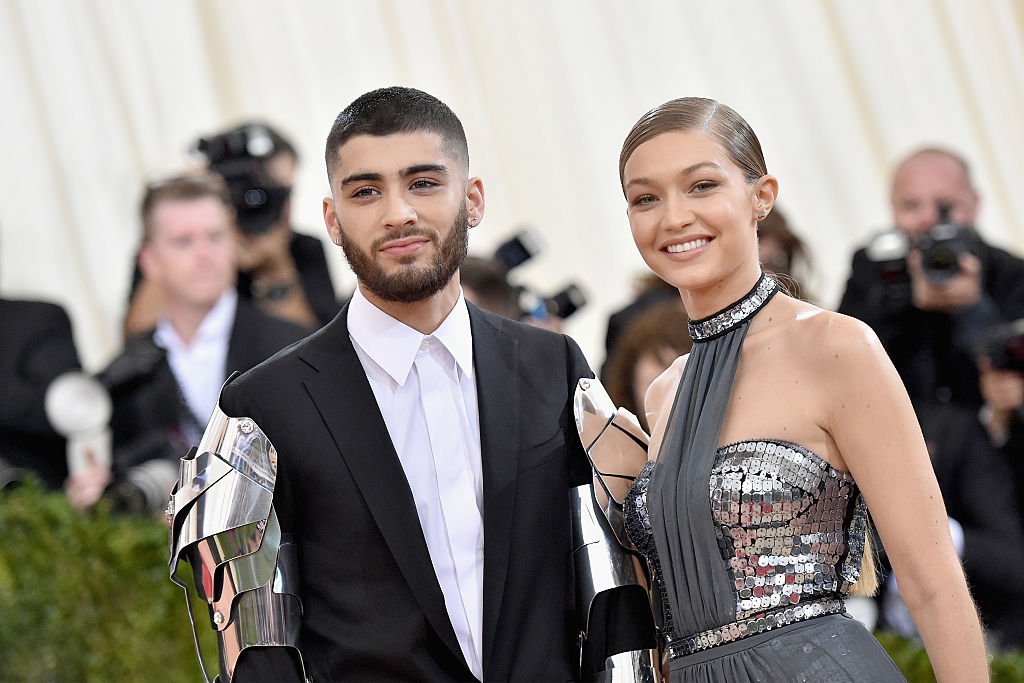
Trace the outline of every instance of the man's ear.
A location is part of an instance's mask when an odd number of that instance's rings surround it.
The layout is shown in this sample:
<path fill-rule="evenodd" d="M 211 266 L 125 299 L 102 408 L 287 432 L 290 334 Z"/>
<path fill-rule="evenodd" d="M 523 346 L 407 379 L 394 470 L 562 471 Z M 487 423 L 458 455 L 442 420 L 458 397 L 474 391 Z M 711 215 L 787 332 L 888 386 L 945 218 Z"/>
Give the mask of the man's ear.
<path fill-rule="evenodd" d="M 146 279 L 152 279 L 156 276 L 158 269 L 158 264 L 153 252 L 153 248 L 150 242 L 145 241 L 139 251 L 137 259 L 140 270 Z"/>
<path fill-rule="evenodd" d="M 479 224 L 483 217 L 485 209 L 485 200 L 484 189 L 482 181 L 479 177 L 474 177 L 467 180 L 466 192 L 467 220 L 470 227 L 474 227 Z"/>
<path fill-rule="evenodd" d="M 340 223 L 337 218 L 335 207 L 335 202 L 333 197 L 324 197 L 322 206 L 325 225 L 332 242 L 340 247 L 341 241 L 341 234 Z"/>

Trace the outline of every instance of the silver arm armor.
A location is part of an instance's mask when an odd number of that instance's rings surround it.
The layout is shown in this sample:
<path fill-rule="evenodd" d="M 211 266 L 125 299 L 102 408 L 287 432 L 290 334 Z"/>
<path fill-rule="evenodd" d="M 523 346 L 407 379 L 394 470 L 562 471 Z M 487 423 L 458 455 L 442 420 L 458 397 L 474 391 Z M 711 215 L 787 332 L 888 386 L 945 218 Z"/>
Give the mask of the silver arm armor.
<path fill-rule="evenodd" d="M 623 502 L 633 480 L 647 459 L 648 436 L 631 413 L 615 406 L 599 381 L 581 378 L 575 394 L 574 411 L 578 431 L 593 472 L 593 482 L 572 489 L 573 539 L 577 610 L 582 629 L 580 636 L 581 675 L 584 680 L 621 683 L 630 682 L 654 683 L 662 680 L 649 592 L 649 583 L 643 562 L 626 535 Z M 614 644 L 596 639 L 615 632 L 626 634 L 626 642 L 648 642 L 650 648 L 615 652 Z"/>
<path fill-rule="evenodd" d="M 169 568 L 171 581 L 184 588 L 196 647 L 205 679 L 212 681 L 203 660 L 193 603 L 197 598 L 208 603 L 209 624 L 217 633 L 220 675 L 217 680 L 226 683 L 232 681 L 240 652 L 252 646 L 285 646 L 298 650 L 302 608 L 297 585 L 298 577 L 296 546 L 284 541 L 272 500 L 277 471 L 277 451 L 253 419 L 229 417 L 217 406 L 199 445 L 180 460 L 178 481 L 171 494 L 166 514 L 170 530 Z M 184 580 L 190 569 L 193 581 Z"/>

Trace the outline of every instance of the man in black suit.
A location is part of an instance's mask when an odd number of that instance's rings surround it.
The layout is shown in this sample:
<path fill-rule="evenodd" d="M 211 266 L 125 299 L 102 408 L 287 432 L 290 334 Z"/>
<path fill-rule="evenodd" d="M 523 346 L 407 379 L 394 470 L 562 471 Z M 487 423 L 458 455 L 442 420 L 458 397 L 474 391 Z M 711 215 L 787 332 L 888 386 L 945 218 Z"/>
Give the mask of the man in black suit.
<path fill-rule="evenodd" d="M 332 195 L 324 200 L 325 223 L 334 242 L 342 247 L 358 279 L 357 292 L 336 319 L 312 336 L 226 385 L 219 405 L 230 416 L 252 418 L 276 447 L 278 471 L 273 501 L 284 537 L 297 542 L 303 612 L 300 649 L 313 680 L 568 680 L 574 676 L 575 636 L 569 490 L 591 480 L 574 425 L 572 401 L 578 378 L 593 375 L 576 344 L 568 337 L 503 319 L 464 302 L 457 269 L 467 252 L 468 232 L 484 215 L 484 190 L 480 179 L 468 176 L 468 149 L 461 124 L 448 107 L 428 94 L 405 88 L 387 88 L 362 95 L 339 115 L 327 140 L 326 157 Z M 279 678 L 290 664 L 280 647 L 243 651 L 234 680 Z"/>
<path fill-rule="evenodd" d="M 131 509 L 156 511 L 162 509 L 177 473 L 177 461 L 198 437 L 215 406 L 220 387 L 231 372 L 247 370 L 310 332 L 307 328 L 267 315 L 238 296 L 235 287 L 237 237 L 232 206 L 224 180 L 213 174 L 177 177 L 149 185 L 142 201 L 144 237 L 139 256 L 140 267 L 166 304 L 155 328 L 130 339 L 123 350 L 99 376 L 112 396 L 113 472 L 100 467 L 71 479 L 68 491 L 72 504 L 84 508 L 94 503 L 114 475 L 108 493 Z"/>
<path fill-rule="evenodd" d="M 79 369 L 80 365 L 73 339 L 70 321 L 64 309 L 53 303 L 0 299 L 0 318 L 3 322 L 3 331 L 0 335 L 0 415 L 0 487 L 19 479 L 27 472 L 34 472 L 47 486 L 60 489 L 67 475 L 66 442 L 54 429 L 47 418 L 44 405 L 46 390 L 52 381 L 65 372 Z"/>
<path fill-rule="evenodd" d="M 850 276 L 838 310 L 868 323 L 880 338 L 913 400 L 920 403 L 954 403 L 977 410 L 981 405 L 978 370 L 975 361 L 978 345 L 991 325 L 1024 317 L 1024 260 L 984 242 L 974 229 L 981 201 L 973 185 L 966 160 L 951 152 L 940 148 L 925 148 L 912 153 L 897 165 L 893 175 L 891 199 L 895 235 L 905 235 L 911 247 L 906 259 L 893 258 L 878 240 L 854 253 Z M 960 240 L 970 246 L 952 266 L 950 277 L 939 281 L 924 269 L 919 248 L 921 238 L 940 222 L 941 208 L 948 209 L 948 221 L 969 228 Z"/>

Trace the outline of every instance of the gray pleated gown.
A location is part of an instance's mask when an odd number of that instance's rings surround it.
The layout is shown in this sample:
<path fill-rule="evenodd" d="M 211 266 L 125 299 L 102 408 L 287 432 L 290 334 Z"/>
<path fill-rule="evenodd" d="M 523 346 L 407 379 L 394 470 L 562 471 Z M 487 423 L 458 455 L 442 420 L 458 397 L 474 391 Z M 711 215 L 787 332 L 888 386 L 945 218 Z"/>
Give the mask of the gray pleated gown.
<path fill-rule="evenodd" d="M 748 323 L 778 290 L 775 282 L 764 274 L 749 294 L 726 310 L 689 325 L 695 344 L 686 364 L 657 463 L 647 463 L 626 498 L 627 531 L 653 570 L 658 591 L 663 643 L 671 659 L 672 681 L 742 683 L 748 681 L 856 681 L 860 683 L 905 680 L 869 631 L 845 614 L 844 597 L 858 577 L 868 523 L 866 506 L 851 476 L 829 466 L 823 459 L 800 445 L 772 439 L 755 439 L 719 447 L 719 439 Z"/>

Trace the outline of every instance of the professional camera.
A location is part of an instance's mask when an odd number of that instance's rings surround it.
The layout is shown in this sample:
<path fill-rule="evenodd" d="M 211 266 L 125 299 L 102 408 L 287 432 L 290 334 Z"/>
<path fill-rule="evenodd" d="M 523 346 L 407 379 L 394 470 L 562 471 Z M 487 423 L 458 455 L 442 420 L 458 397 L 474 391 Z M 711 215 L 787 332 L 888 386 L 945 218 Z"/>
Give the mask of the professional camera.
<path fill-rule="evenodd" d="M 947 281 L 959 272 L 961 256 L 971 251 L 974 233 L 970 227 L 955 224 L 950 217 L 951 206 L 944 204 L 939 206 L 939 217 L 935 225 L 917 239 L 915 246 L 921 254 L 922 271 L 931 281 L 939 283 Z"/>
<path fill-rule="evenodd" d="M 526 286 L 516 286 L 520 308 L 524 316 L 542 319 L 549 317 L 567 318 L 587 304 L 586 296 L 580 287 L 573 282 L 563 289 L 549 296 L 538 295 Z M 511 271 L 540 252 L 539 242 L 534 234 L 528 230 L 522 230 L 497 248 L 493 258 L 504 266 L 507 271 Z"/>
<path fill-rule="evenodd" d="M 195 148 L 206 157 L 211 170 L 223 176 L 228 185 L 240 229 L 246 234 L 255 235 L 267 232 L 280 218 L 292 188 L 279 185 L 268 177 L 264 164 L 280 151 L 275 144 L 273 134 L 266 126 L 258 124 L 247 124 L 198 141 Z"/>
<path fill-rule="evenodd" d="M 988 358 L 995 369 L 1012 371 L 1024 373 L 1024 319 L 1020 319 L 1013 322 L 995 326 L 989 330 L 983 345 L 982 354 Z"/>

